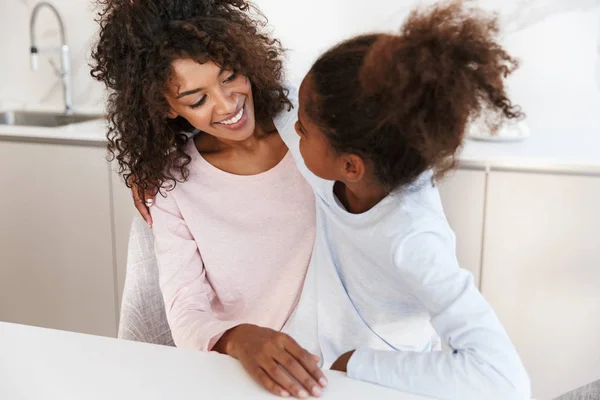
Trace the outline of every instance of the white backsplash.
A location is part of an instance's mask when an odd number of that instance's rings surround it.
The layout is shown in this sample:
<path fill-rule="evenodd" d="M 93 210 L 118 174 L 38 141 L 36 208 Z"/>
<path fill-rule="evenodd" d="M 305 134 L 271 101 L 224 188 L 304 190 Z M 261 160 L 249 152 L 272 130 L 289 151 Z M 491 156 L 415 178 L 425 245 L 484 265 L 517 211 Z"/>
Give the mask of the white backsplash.
<path fill-rule="evenodd" d="M 437 0 L 305 0 L 301 1 L 287 0 L 254 0 L 275 28 L 275 33 L 291 51 L 291 74 L 295 78 L 304 74 L 312 62 L 321 52 L 337 42 L 353 35 L 371 31 L 393 31 L 399 28 L 411 9 L 418 5 L 433 3 Z M 508 43 L 513 38 L 531 36 L 530 31 L 534 26 L 543 25 L 549 30 L 558 29 L 571 37 L 579 35 L 582 41 L 571 44 L 576 50 L 593 55 L 596 59 L 600 58 L 600 38 L 594 26 L 600 26 L 600 0 L 481 0 L 470 2 L 491 11 L 499 13 L 502 28 Z M 530 43 L 518 44 L 519 40 L 512 40 L 508 45 L 510 51 L 522 58 L 526 64 L 527 59 L 545 51 L 545 45 L 529 47 Z M 590 24 L 581 26 L 579 18 L 596 19 L 590 31 Z M 593 40 L 593 48 L 586 48 Z"/>
<path fill-rule="evenodd" d="M 538 91 L 548 85 L 559 85 L 572 95 L 596 96 L 600 89 L 600 0 L 482 0 L 477 3 L 487 9 L 499 11 L 508 49 L 523 61 L 523 68 L 511 80 L 511 86 L 518 101 L 524 99 L 529 107 Z M 434 2 L 426 0 L 255 0 L 274 28 L 275 33 L 290 51 L 290 78 L 297 82 L 318 54 L 334 43 L 355 34 L 370 31 L 394 30 L 399 27 L 407 14 L 415 5 Z M 29 21 L 31 10 L 38 0 L 0 0 L 0 107 L 18 107 L 63 109 L 62 87 L 45 55 L 40 56 L 39 72 L 32 72 L 29 65 Z M 71 53 L 71 65 L 73 76 L 73 102 L 76 110 L 102 110 L 104 101 L 104 87 L 90 77 L 89 58 L 91 45 L 95 39 L 97 28 L 93 3 L 89 0 L 49 0 L 60 12 L 65 22 Z M 52 14 L 47 10 L 42 10 L 38 19 L 37 34 L 39 46 L 58 44 L 58 29 Z"/>
<path fill-rule="evenodd" d="M 55 55 L 40 55 L 38 72 L 31 71 L 29 52 L 30 45 L 29 22 L 31 12 L 38 0 L 0 0 L 0 87 L 0 107 L 15 107 L 63 109 L 62 86 L 49 62 L 51 56 L 58 66 L 61 60 Z M 91 78 L 89 64 L 91 41 L 95 39 L 97 25 L 94 21 L 95 15 L 91 1 L 85 0 L 50 0 L 60 13 L 64 21 L 71 59 L 73 102 L 75 110 L 92 111 L 99 111 L 103 110 L 104 96 L 103 86 Z M 37 47 L 60 45 L 59 32 L 56 20 L 49 9 L 42 9 L 38 15 L 36 33 Z"/>

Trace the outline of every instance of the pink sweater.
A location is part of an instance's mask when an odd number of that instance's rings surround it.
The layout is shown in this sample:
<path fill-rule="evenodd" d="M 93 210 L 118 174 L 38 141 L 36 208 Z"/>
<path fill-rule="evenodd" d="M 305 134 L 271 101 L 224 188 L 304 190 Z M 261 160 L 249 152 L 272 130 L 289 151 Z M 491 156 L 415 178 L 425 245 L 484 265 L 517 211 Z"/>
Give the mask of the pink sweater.
<path fill-rule="evenodd" d="M 311 188 L 301 176 L 290 153 L 274 168 L 258 175 L 246 176 L 233 175 L 216 168 L 202 158 L 191 139 L 186 151 L 192 158 L 189 179 L 167 194 L 166 198 L 157 195 L 156 205 L 151 209 L 161 288 L 174 341 L 177 346 L 199 350 L 210 350 L 225 331 L 241 323 L 249 323 L 280 330 L 293 310 L 298 300 L 313 248 L 315 232 L 315 204 Z M 293 129 L 293 118 L 281 118 L 275 122 L 279 129 Z"/>

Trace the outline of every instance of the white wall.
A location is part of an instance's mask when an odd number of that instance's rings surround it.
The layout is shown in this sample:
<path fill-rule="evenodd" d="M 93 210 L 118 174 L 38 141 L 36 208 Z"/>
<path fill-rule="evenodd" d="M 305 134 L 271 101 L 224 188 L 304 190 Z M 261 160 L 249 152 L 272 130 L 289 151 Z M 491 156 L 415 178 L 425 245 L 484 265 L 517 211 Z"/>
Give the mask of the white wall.
<path fill-rule="evenodd" d="M 0 107 L 21 107 L 25 105 L 35 108 L 49 108 L 62 109 L 63 105 L 61 85 L 48 61 L 48 56 L 40 55 L 40 67 L 37 73 L 30 69 L 29 49 L 30 45 L 29 22 L 31 11 L 38 0 L 0 0 Z M 96 27 L 92 5 L 88 0 L 50 0 L 63 17 L 67 33 L 67 38 L 71 53 L 71 65 L 73 76 L 73 101 L 76 108 L 102 110 L 104 98 L 102 85 L 94 81 L 90 76 L 88 63 L 90 50 L 90 42 L 96 33 Z M 59 43 L 58 26 L 52 13 L 47 9 L 43 9 L 38 16 L 37 30 L 38 46 L 48 45 L 55 46 Z M 59 58 L 54 57 L 57 66 L 61 64 Z"/>
<path fill-rule="evenodd" d="M 478 3 L 488 9 L 500 12 L 509 50 L 524 61 L 523 68 L 511 81 L 515 99 L 532 107 L 541 108 L 549 98 L 542 96 L 547 85 L 559 85 L 566 91 L 565 102 L 597 95 L 600 84 L 600 23 L 600 0 L 482 0 Z M 290 78 L 298 82 L 316 57 L 334 43 L 353 35 L 365 32 L 397 29 L 415 4 L 432 3 L 432 0 L 254 0 L 269 20 L 276 34 L 290 51 Z M 62 109 L 62 95 L 60 83 L 44 55 L 40 61 L 40 70 L 34 74 L 29 68 L 29 21 L 30 13 L 37 0 L 0 0 L 0 106 L 19 107 L 25 105 L 35 108 L 44 107 Z M 88 0 L 51 0 L 64 18 L 71 50 L 74 105 L 80 109 L 101 109 L 104 99 L 102 86 L 90 77 L 88 64 L 91 43 L 97 30 L 92 3 Z M 58 29 L 49 11 L 44 10 L 40 15 L 38 27 L 39 45 L 58 43 Z"/>
<path fill-rule="evenodd" d="M 503 42 L 508 51 L 521 61 L 521 67 L 508 79 L 509 93 L 514 102 L 522 106 L 529 118 L 525 121 L 534 135 L 562 135 L 566 132 L 584 136 L 595 135 L 594 127 L 600 126 L 600 40 L 600 0 L 480 0 L 478 4 L 487 9 L 499 13 L 503 35 Z M 281 0 L 255 0 L 268 18 L 275 33 L 289 50 L 291 79 L 298 83 L 318 55 L 336 42 L 357 34 L 372 31 L 386 31 L 398 29 L 411 9 L 419 4 L 433 3 L 433 0 L 305 0 L 301 1 Z M 563 113 L 548 113 L 548 110 L 569 110 Z"/>
<path fill-rule="evenodd" d="M 311 0 L 294 1 L 290 0 L 254 0 L 267 17 L 276 34 L 290 50 L 292 76 L 304 74 L 314 59 L 331 45 L 350 36 L 371 31 L 392 31 L 398 29 L 411 9 L 417 5 L 432 4 L 433 0 Z M 555 52 L 555 57 L 552 61 L 552 68 L 559 66 L 557 73 L 562 73 L 560 55 L 562 50 L 568 51 L 569 58 L 574 56 L 593 70 L 600 54 L 600 30 L 598 23 L 600 19 L 600 0 L 481 0 L 475 3 L 491 11 L 498 12 L 509 50 L 527 63 L 531 60 L 538 60 L 537 64 L 547 61 L 551 47 Z M 528 32 L 536 26 L 542 26 L 533 32 Z M 565 56 L 564 65 L 571 65 Z"/>

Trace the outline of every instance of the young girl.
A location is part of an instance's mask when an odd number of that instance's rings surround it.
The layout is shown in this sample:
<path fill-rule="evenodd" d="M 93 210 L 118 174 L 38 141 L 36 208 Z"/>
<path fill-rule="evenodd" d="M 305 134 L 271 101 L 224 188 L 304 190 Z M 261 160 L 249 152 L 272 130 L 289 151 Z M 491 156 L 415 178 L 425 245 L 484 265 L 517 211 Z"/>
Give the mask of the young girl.
<path fill-rule="evenodd" d="M 496 41 L 497 21 L 456 2 L 412 13 L 399 35 L 379 34 L 360 36 L 343 42 L 320 57 L 301 84 L 296 129 L 299 137 L 283 136 L 317 197 L 317 239 L 301 302 L 285 329 L 310 351 L 320 356 L 324 367 L 347 371 L 349 376 L 410 392 L 445 399 L 527 399 L 530 392 L 530 382 L 518 355 L 494 313 L 474 285 L 472 276 L 458 265 L 455 254 L 455 238 L 444 215 L 435 181 L 451 168 L 469 122 L 483 112 L 498 118 L 516 118 L 522 115 L 508 100 L 502 79 L 516 68 L 516 63 Z M 317 315 L 315 327 L 308 322 Z"/>

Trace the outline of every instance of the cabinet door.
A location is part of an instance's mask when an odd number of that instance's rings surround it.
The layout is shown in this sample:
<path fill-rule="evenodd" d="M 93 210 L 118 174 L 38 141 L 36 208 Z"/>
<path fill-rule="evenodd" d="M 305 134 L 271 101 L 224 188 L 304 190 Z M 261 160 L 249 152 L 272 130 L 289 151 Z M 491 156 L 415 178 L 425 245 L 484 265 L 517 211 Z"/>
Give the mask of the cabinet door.
<path fill-rule="evenodd" d="M 128 245 L 130 229 L 133 217 L 137 210 L 135 209 L 130 189 L 125 184 L 122 178 L 117 173 L 116 160 L 109 167 L 109 172 L 111 177 L 114 227 L 114 233 L 116 261 L 116 266 L 118 306 L 119 312 L 122 297 L 125 278 L 127 259 Z"/>
<path fill-rule="evenodd" d="M 460 265 L 473 273 L 476 285 L 479 285 L 483 228 L 484 220 L 484 211 L 486 184 L 486 172 L 482 170 L 475 170 L 459 169 L 440 182 L 439 189 L 446 216 L 457 237 L 457 255 Z"/>
<path fill-rule="evenodd" d="M 114 337 L 116 333 L 115 284 L 112 243 L 109 178 L 106 165 L 105 150 L 101 148 L 0 141 L 0 186 L 2 193 L 0 200 L 0 320 L 11 322 Z"/>
<path fill-rule="evenodd" d="M 519 352 L 532 379 L 533 397 L 542 399 L 551 398 L 600 377 L 600 228 L 600 177 L 592 177 L 492 171 L 489 176 L 482 281 L 482 292 L 497 312 Z"/>

